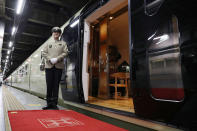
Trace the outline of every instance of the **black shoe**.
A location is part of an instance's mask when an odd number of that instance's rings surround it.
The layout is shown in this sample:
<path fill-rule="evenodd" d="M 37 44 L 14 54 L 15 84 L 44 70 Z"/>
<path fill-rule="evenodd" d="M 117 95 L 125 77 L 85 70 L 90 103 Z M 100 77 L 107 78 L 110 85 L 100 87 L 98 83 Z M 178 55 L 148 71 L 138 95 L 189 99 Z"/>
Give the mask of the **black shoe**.
<path fill-rule="evenodd" d="M 52 108 L 51 106 L 46 106 L 42 108 L 44 110 L 48 110 Z"/>
<path fill-rule="evenodd" d="M 54 110 L 58 110 L 60 109 L 56 106 L 52 106 L 52 108 L 50 109 Z"/>

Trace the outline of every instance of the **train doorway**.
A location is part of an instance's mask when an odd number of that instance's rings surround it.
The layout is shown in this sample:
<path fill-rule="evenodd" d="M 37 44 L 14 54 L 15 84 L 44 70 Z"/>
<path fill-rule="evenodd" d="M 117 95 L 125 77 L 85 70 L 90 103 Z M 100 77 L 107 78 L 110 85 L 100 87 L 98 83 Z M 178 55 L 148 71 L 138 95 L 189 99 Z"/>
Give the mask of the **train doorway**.
<path fill-rule="evenodd" d="M 85 19 L 84 29 L 84 38 L 83 61 L 83 83 L 84 93 L 86 97 L 85 99 L 87 103 L 104 107 L 109 108 L 115 109 L 128 112 L 134 112 L 134 109 L 132 97 L 130 73 L 129 48 L 129 36 L 128 9 L 128 5 L 127 1 L 111 0 L 113 1 L 109 2 L 104 6 L 93 13 Z"/>

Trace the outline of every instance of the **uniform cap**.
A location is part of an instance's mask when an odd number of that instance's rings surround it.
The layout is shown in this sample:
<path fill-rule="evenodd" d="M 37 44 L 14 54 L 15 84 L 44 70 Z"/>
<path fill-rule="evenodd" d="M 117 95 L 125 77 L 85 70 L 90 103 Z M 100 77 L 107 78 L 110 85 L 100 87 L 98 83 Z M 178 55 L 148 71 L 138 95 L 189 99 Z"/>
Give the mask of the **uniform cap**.
<path fill-rule="evenodd" d="M 59 27 L 53 27 L 51 31 L 52 33 L 55 32 L 59 32 L 61 34 L 62 31 L 61 30 Z"/>

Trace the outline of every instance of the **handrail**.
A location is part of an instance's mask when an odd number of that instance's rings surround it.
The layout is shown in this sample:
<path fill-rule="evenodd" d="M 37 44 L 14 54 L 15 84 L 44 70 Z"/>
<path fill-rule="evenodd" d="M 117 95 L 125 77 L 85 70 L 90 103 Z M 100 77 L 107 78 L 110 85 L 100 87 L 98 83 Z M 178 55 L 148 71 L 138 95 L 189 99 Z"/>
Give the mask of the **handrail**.
<path fill-rule="evenodd" d="M 153 2 L 147 5 L 146 6 L 146 1 L 148 0 L 144 0 L 144 13 L 148 16 L 152 16 L 156 15 L 161 6 L 165 0 L 156 0 Z M 157 9 L 157 10 L 150 14 L 151 13 L 146 10 L 154 7 L 157 6 L 158 6 Z"/>

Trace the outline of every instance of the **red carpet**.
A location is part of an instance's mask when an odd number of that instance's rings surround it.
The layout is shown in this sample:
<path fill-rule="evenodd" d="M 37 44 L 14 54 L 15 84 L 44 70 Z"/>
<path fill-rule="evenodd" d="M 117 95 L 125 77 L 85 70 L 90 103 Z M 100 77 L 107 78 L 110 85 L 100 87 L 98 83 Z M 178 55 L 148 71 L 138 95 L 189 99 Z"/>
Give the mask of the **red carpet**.
<path fill-rule="evenodd" d="M 125 131 L 127 130 L 112 125 L 95 119 L 89 117 L 79 113 L 69 110 L 25 110 L 23 111 L 9 111 L 8 114 L 12 130 L 13 131 L 63 131 Z"/>

